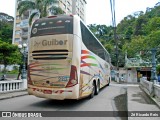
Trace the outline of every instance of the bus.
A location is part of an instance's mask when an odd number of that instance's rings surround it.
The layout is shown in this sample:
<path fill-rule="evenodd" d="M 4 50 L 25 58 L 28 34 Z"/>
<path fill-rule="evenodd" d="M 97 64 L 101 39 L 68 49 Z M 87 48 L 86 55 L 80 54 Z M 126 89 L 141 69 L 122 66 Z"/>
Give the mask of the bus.
<path fill-rule="evenodd" d="M 109 85 L 111 79 L 110 74 L 110 55 L 98 40 L 91 32 L 83 22 L 77 15 L 59 15 L 38 19 L 32 24 L 30 38 L 29 42 L 28 63 L 28 72 L 27 76 L 28 86 L 28 91 L 29 95 L 32 95 L 43 98 L 52 99 L 62 100 L 67 99 L 80 99 L 85 97 L 89 97 L 91 98 L 98 94 L 100 89 L 105 86 Z"/>

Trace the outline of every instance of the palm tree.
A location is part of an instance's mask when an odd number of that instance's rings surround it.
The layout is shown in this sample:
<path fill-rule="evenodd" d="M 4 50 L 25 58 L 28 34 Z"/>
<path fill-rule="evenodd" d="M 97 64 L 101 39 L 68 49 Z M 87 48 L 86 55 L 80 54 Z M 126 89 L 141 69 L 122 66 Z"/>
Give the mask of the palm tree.
<path fill-rule="evenodd" d="M 49 12 L 55 15 L 59 14 L 63 14 L 64 13 L 62 9 L 58 7 L 52 5 L 58 3 L 58 1 L 56 0 L 35 0 L 31 1 L 25 0 L 27 1 L 21 1 L 18 5 L 18 9 L 17 9 L 19 12 L 20 17 L 22 14 L 28 10 L 35 10 L 30 16 L 29 21 L 29 25 L 31 25 L 33 18 L 38 15 L 39 17 L 40 18 L 45 17 L 47 16 Z"/>

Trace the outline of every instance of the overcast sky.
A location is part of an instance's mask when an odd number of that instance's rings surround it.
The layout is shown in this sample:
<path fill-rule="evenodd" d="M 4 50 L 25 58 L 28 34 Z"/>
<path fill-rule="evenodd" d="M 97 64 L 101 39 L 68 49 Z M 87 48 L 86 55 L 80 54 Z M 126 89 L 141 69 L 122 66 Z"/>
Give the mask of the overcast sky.
<path fill-rule="evenodd" d="M 86 12 L 86 23 L 89 24 L 102 24 L 111 25 L 111 17 L 110 4 L 110 0 L 85 0 L 87 1 Z M 137 11 L 145 11 L 146 9 L 146 7 L 154 7 L 154 5 L 158 2 L 160 2 L 160 0 L 115 0 L 116 12 L 116 23 L 119 23 L 122 19 L 128 15 L 133 13 Z M 14 17 L 15 11 L 15 0 L 0 0 L 0 12 L 3 12 L 8 14 Z"/>

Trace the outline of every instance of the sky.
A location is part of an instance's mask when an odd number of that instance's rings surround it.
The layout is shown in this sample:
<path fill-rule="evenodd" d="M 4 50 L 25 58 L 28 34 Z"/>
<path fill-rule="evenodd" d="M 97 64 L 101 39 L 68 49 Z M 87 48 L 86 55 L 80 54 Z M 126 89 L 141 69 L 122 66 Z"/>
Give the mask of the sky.
<path fill-rule="evenodd" d="M 87 3 L 86 8 L 86 24 L 100 24 L 111 25 L 111 18 L 112 20 L 111 13 L 110 4 L 110 0 L 86 0 Z M 115 0 L 115 4 L 116 20 L 116 24 L 118 24 L 122 19 L 128 15 L 132 14 L 137 11 L 145 11 L 147 7 L 151 7 L 152 9 L 156 3 L 160 2 L 160 0 Z M 0 12 L 3 12 L 8 14 L 14 17 L 15 13 L 15 0 L 0 0 Z"/>

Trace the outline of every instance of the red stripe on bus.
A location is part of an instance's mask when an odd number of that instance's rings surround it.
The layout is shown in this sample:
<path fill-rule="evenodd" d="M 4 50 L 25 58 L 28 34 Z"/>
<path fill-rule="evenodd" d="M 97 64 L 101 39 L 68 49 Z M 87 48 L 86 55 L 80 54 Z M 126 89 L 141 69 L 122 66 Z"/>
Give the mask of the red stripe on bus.
<path fill-rule="evenodd" d="M 88 66 L 92 65 L 89 63 L 85 63 L 81 65 L 81 67 Z"/>
<path fill-rule="evenodd" d="M 85 50 L 80 51 L 83 53 L 81 54 L 89 54 L 89 51 Z"/>

